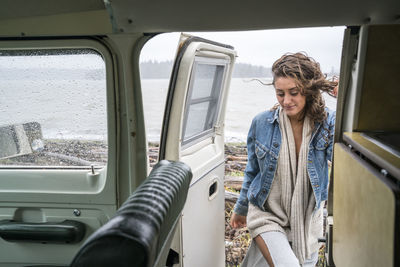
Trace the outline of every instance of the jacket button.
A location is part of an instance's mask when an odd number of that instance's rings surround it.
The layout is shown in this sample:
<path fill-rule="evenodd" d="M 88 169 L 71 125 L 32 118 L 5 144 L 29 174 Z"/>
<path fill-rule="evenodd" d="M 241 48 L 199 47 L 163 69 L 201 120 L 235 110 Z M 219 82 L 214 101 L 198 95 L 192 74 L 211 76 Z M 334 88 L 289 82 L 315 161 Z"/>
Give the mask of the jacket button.
<path fill-rule="evenodd" d="M 273 171 L 273 167 L 271 165 L 269 168 L 269 171 Z"/>
<path fill-rule="evenodd" d="M 275 142 L 273 145 L 275 148 L 278 147 L 279 144 Z"/>

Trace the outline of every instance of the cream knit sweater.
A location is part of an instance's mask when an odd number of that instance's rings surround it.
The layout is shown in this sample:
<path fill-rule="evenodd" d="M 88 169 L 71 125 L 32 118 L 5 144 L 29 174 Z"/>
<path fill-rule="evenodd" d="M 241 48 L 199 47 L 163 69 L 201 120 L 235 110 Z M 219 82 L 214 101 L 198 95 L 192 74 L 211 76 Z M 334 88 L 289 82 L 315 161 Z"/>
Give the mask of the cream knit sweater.
<path fill-rule="evenodd" d="M 247 225 L 250 233 L 253 238 L 263 232 L 278 231 L 286 234 L 289 240 L 292 244 L 292 248 L 301 265 L 307 259 L 311 258 L 311 254 L 319 249 L 318 238 L 323 236 L 322 215 L 322 204 L 320 209 L 314 212 L 315 202 L 315 198 L 312 190 L 307 172 L 306 165 L 309 144 L 311 136 L 311 121 L 306 116 L 303 126 L 303 134 L 298 163 L 296 161 L 296 149 L 292 129 L 288 118 L 285 113 L 280 110 L 280 124 L 282 136 L 282 142 L 279 156 L 277 169 L 268 197 L 264 204 L 265 212 L 250 203 L 247 218 Z"/>

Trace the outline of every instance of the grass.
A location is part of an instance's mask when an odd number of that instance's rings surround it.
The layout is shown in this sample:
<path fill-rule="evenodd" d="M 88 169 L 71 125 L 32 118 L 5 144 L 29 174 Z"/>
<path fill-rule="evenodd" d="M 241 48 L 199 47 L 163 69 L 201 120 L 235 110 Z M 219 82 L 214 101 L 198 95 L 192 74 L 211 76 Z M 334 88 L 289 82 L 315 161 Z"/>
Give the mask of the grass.
<path fill-rule="evenodd" d="M 239 266 L 243 259 L 247 251 L 249 245 L 251 241 L 251 238 L 247 228 L 236 229 L 232 229 L 229 225 L 229 221 L 232 213 L 233 204 L 229 203 L 226 203 L 225 216 L 225 225 L 226 229 L 225 236 L 225 241 L 227 242 L 225 246 L 226 266 L 232 267 L 233 266 Z"/>
<path fill-rule="evenodd" d="M 228 172 L 224 175 L 229 176 L 240 177 L 244 176 L 244 172 L 242 171 L 232 171 Z"/>
<path fill-rule="evenodd" d="M 225 190 L 233 193 L 238 193 L 239 195 L 240 191 L 232 188 L 228 187 L 225 186 L 225 188 L 224 186 Z"/>

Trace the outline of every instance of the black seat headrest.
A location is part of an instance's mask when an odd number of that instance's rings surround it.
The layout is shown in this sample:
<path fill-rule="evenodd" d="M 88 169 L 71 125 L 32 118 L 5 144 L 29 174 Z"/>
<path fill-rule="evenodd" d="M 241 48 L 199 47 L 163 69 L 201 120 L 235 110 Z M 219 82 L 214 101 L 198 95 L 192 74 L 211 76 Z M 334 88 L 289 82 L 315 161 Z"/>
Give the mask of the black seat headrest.
<path fill-rule="evenodd" d="M 173 230 L 185 203 L 187 194 L 192 176 L 190 168 L 185 164 L 181 162 L 171 162 L 163 160 L 154 167 L 149 176 L 125 202 L 110 221 L 104 225 L 88 238 L 76 255 L 71 264 L 72 267 L 83 266 L 153 266 L 162 249 L 169 249 L 169 245 L 165 246 L 168 237 Z"/>

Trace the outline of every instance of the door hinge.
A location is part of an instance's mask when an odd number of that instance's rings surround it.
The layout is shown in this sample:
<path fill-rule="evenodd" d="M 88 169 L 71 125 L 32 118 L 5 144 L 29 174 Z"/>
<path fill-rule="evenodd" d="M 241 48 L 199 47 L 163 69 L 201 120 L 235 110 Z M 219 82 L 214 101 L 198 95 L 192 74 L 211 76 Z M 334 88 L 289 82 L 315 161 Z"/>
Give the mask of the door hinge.
<path fill-rule="evenodd" d="M 220 126 L 216 126 L 218 125 L 214 126 L 214 130 L 216 134 L 221 135 L 222 135 L 222 129 L 224 129 Z"/>

